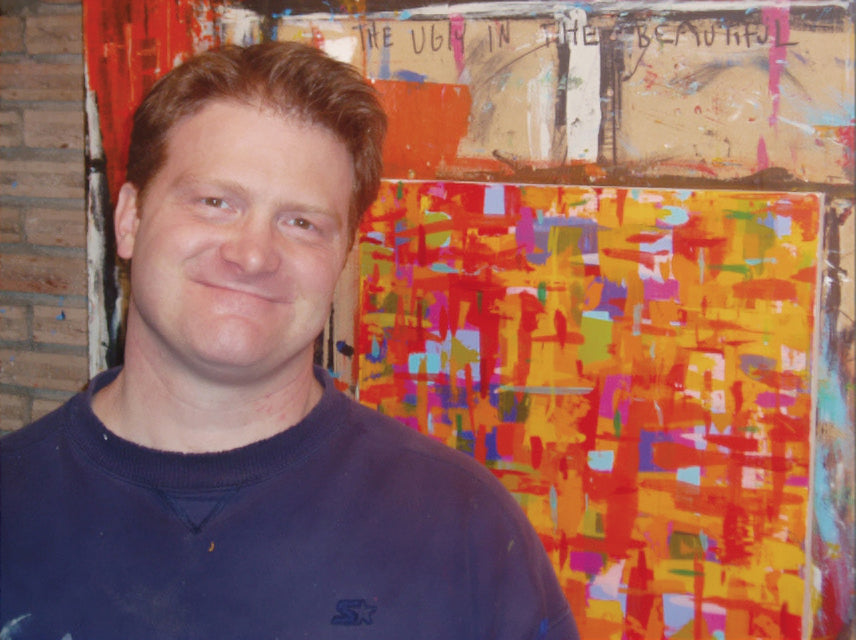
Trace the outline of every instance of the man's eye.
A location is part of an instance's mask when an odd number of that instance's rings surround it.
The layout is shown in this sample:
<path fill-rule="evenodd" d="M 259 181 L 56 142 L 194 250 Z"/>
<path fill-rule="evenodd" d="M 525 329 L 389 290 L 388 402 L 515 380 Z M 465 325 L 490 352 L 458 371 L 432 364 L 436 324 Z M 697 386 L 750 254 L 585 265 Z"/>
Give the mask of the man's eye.
<path fill-rule="evenodd" d="M 213 197 L 206 197 L 202 200 L 204 205 L 215 208 L 225 208 L 228 206 L 225 200 L 221 198 Z"/>
<path fill-rule="evenodd" d="M 310 230 L 314 228 L 314 225 L 308 220 L 304 218 L 294 218 L 289 221 L 289 225 L 302 229 L 306 230 Z"/>

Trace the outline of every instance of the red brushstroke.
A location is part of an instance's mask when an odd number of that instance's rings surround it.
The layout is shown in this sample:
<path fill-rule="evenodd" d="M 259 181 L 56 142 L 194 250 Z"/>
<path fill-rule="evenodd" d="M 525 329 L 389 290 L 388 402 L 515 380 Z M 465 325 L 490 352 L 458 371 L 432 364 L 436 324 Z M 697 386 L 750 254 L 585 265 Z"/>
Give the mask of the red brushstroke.
<path fill-rule="evenodd" d="M 518 357 L 514 365 L 514 380 L 524 380 L 528 378 L 532 360 L 532 334 L 538 327 L 539 316 L 543 313 L 543 304 L 534 296 L 525 292 L 520 295 L 520 311 L 519 330 L 517 338 L 518 350 Z"/>
<path fill-rule="evenodd" d="M 853 172 L 856 167 L 856 126 L 852 125 L 837 127 L 835 130 L 835 139 L 842 147 L 843 151 L 840 163 L 843 168 L 849 172 Z"/>
<path fill-rule="evenodd" d="M 490 312 L 494 309 L 497 303 L 505 297 L 505 290 L 502 286 L 488 285 L 481 291 L 481 295 L 477 300 L 477 304 L 471 305 L 468 319 L 471 324 L 479 328 L 480 344 L 480 360 L 479 364 L 480 384 L 479 392 L 484 399 L 489 395 L 491 383 L 493 379 L 500 350 L 500 318 L 498 314 Z"/>
<path fill-rule="evenodd" d="M 810 426 L 804 419 L 798 416 L 792 416 L 779 412 L 775 412 L 762 421 L 770 426 L 768 433 L 770 438 L 779 442 L 788 442 L 803 443 L 808 441 Z"/>
<path fill-rule="evenodd" d="M 841 613 L 849 611 L 849 603 L 840 603 L 841 586 L 836 583 L 835 578 L 830 571 L 823 571 L 820 591 L 823 595 L 823 601 L 820 614 L 815 616 L 815 638 L 830 638 L 837 637 L 833 630 L 840 630 L 846 623 Z M 828 553 L 820 536 L 816 536 L 813 540 L 813 549 L 816 557 L 821 557 L 824 553 Z M 851 585 L 851 594 L 853 588 Z"/>
<path fill-rule="evenodd" d="M 624 260 L 643 265 L 649 269 L 653 269 L 655 265 L 655 254 L 636 250 L 606 247 L 599 249 L 603 255 L 617 259 Z"/>
<path fill-rule="evenodd" d="M 661 442 L 655 444 L 653 448 L 653 458 L 656 465 L 664 469 L 673 470 L 689 466 L 716 467 L 724 467 L 731 464 L 737 464 L 742 467 L 747 467 L 772 471 L 789 471 L 792 467 L 792 461 L 786 457 L 784 448 L 779 455 L 754 455 L 751 451 L 743 450 L 735 450 L 730 453 L 708 450 L 700 450 L 673 442 Z"/>
<path fill-rule="evenodd" d="M 439 316 L 439 332 L 441 342 L 445 342 L 449 329 L 449 321 L 448 308 L 444 306 L 440 309 Z"/>
<path fill-rule="evenodd" d="M 515 441 L 520 427 L 514 423 L 501 423 L 496 426 L 496 445 L 498 454 L 504 458 L 512 458 L 515 451 Z"/>
<path fill-rule="evenodd" d="M 596 442 L 599 414 L 598 409 L 600 404 L 601 392 L 601 383 L 599 379 L 596 386 L 589 392 L 585 396 L 587 410 L 580 420 L 578 426 L 579 431 L 584 438 L 583 445 L 587 451 L 594 450 Z"/>
<path fill-rule="evenodd" d="M 692 217 L 688 223 L 674 229 L 673 234 L 673 250 L 674 254 L 683 256 L 695 263 L 699 258 L 700 250 L 705 249 L 709 252 L 706 260 L 707 264 L 719 264 L 723 262 L 724 253 L 729 241 L 726 237 L 711 237 L 710 232 L 702 227 L 702 222 Z"/>
<path fill-rule="evenodd" d="M 750 528 L 750 514 L 737 502 L 729 500 L 724 503 L 724 515 L 722 527 L 723 541 L 721 557 L 721 562 L 729 564 L 739 564 L 744 562 L 752 556 L 751 547 L 753 538 Z M 733 480 L 739 483 L 740 479 L 739 475 Z M 739 496 L 735 496 L 734 500 L 739 500 Z"/>
<path fill-rule="evenodd" d="M 694 558 L 693 565 L 694 616 L 693 620 L 694 638 L 710 637 L 706 632 L 706 624 L 703 613 L 704 593 L 704 582 L 705 578 L 703 560 L 698 552 Z"/>
<path fill-rule="evenodd" d="M 815 266 L 811 266 L 802 269 L 796 273 L 794 275 L 792 279 L 797 282 L 801 282 L 809 284 L 814 285 L 816 281 L 816 275 L 817 271 Z"/>
<path fill-rule="evenodd" d="M 617 210 L 616 212 L 619 225 L 623 227 L 625 203 L 628 193 L 626 189 L 619 189 L 616 194 L 616 202 Z"/>
<path fill-rule="evenodd" d="M 707 441 L 711 444 L 727 448 L 732 451 L 749 452 L 756 452 L 759 450 L 760 440 L 741 436 L 711 434 L 707 436 Z"/>
<path fill-rule="evenodd" d="M 627 586 L 627 618 L 637 623 L 627 628 L 627 640 L 642 640 L 648 637 L 646 631 L 651 627 L 648 623 L 658 596 L 651 590 L 650 585 L 654 579 L 654 573 L 647 565 L 646 554 L 644 550 L 639 550 L 636 555 L 636 563 L 630 570 Z"/>
<path fill-rule="evenodd" d="M 107 0 L 88 0 L 83 5 L 83 23 L 86 46 L 85 52 L 88 77 L 88 90 L 93 93 L 96 100 L 109 189 L 113 203 L 124 178 L 132 115 L 141 99 L 157 79 L 194 52 L 197 47 L 208 47 L 216 42 L 202 40 L 203 24 L 213 22 L 213 9 L 220 4 L 220 0 L 178 0 L 171 2 L 156 0 L 136 0 L 132 2 L 115 2 Z"/>
<path fill-rule="evenodd" d="M 626 238 L 627 242 L 638 244 L 647 243 L 653 243 L 665 237 L 666 233 L 656 233 L 644 232 L 634 234 Z"/>
<path fill-rule="evenodd" d="M 638 403 L 633 403 L 628 413 L 628 421 L 623 427 L 622 435 L 618 443 L 610 483 L 614 487 L 608 501 L 604 521 L 604 528 L 610 554 L 614 557 L 626 557 L 632 544 L 633 530 L 639 511 L 639 452 L 638 441 L 641 422 L 637 413 Z"/>
<path fill-rule="evenodd" d="M 782 636 L 783 640 L 800 640 L 802 637 L 802 617 L 800 612 L 794 613 L 789 611 L 787 605 L 783 605 L 781 611 L 779 619 L 779 624 L 782 631 Z"/>
<path fill-rule="evenodd" d="M 615 551 L 613 542 L 606 539 L 577 534 L 568 540 L 572 549 L 584 549 L 589 552 L 611 554 Z M 621 554 L 621 557 L 627 557 L 635 550 L 646 548 L 648 545 L 643 541 L 636 539 L 630 539 L 627 546 Z M 596 638 L 600 636 L 595 635 L 590 637 Z"/>
<path fill-rule="evenodd" d="M 796 286 L 794 282 L 787 280 L 771 278 L 767 279 L 756 279 L 738 283 L 733 286 L 733 292 L 736 297 L 752 300 L 785 300 L 798 301 Z"/>
<path fill-rule="evenodd" d="M 532 436 L 530 439 L 531 461 L 532 467 L 536 469 L 540 468 L 543 455 L 543 445 L 540 437 L 536 436 Z"/>

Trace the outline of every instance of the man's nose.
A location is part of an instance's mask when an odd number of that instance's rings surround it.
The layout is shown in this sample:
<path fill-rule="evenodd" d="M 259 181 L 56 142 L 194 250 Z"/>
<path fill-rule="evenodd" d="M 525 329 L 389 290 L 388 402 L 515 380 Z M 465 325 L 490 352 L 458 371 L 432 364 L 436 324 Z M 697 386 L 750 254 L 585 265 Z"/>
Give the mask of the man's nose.
<path fill-rule="evenodd" d="M 281 256 L 276 242 L 275 231 L 270 225 L 260 221 L 246 220 L 244 223 L 234 228 L 221 246 L 221 255 L 225 261 L 233 265 L 245 274 L 260 274 L 273 272 L 280 266 Z"/>

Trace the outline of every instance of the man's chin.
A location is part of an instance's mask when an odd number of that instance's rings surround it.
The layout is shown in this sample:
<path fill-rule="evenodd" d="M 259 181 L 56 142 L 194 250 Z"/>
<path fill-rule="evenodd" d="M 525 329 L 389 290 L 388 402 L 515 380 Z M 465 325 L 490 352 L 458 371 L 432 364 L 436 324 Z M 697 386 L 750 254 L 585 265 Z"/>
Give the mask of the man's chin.
<path fill-rule="evenodd" d="M 194 367 L 200 375 L 216 383 L 241 386 L 251 384 L 255 381 L 276 374 L 277 369 L 283 368 L 292 358 L 283 357 L 275 359 L 270 349 L 252 348 L 231 349 L 217 348 L 207 348 L 196 352 L 194 359 Z"/>
<path fill-rule="evenodd" d="M 258 383 L 269 382 L 275 379 L 289 376 L 293 377 L 305 373 L 311 375 L 312 365 L 312 345 L 296 354 L 284 354 L 278 357 L 269 349 L 258 348 L 228 349 L 208 349 L 197 354 L 196 368 L 199 373 L 213 383 L 231 386 L 251 386 Z"/>

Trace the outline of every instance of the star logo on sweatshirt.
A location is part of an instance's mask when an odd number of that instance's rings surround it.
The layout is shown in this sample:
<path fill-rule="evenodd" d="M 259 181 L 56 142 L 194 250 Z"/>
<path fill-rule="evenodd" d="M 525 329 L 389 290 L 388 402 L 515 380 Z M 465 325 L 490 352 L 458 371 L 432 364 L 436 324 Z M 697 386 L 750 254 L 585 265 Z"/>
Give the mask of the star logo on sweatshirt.
<path fill-rule="evenodd" d="M 331 625 L 344 626 L 350 626 L 369 625 L 373 624 L 373 616 L 377 610 L 377 607 L 369 603 L 364 599 L 342 599 L 337 602 L 336 607 L 337 613 L 331 620 Z"/>

